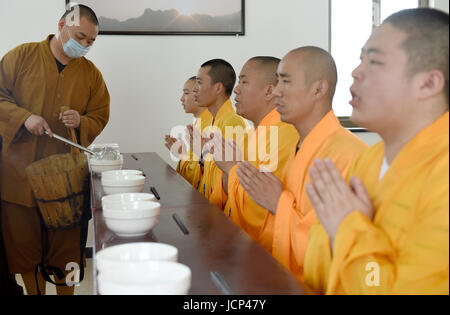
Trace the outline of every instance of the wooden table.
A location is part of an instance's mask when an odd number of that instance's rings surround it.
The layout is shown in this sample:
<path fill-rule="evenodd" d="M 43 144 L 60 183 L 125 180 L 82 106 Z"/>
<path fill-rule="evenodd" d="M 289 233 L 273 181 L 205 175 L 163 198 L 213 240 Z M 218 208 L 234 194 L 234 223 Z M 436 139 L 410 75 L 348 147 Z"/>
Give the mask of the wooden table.
<path fill-rule="evenodd" d="M 144 237 L 131 239 L 120 238 L 107 228 L 102 215 L 101 200 L 103 193 L 99 176 L 91 176 L 92 211 L 94 231 L 93 250 L 94 293 L 97 294 L 95 253 L 103 248 L 119 244 L 134 242 L 158 242 L 170 244 L 178 248 L 179 254 L 178 261 L 190 267 L 192 274 L 192 283 L 189 293 L 193 295 L 226 294 L 212 280 L 211 271 L 219 272 L 228 285 L 235 294 L 303 294 L 304 291 L 295 278 L 265 250 L 230 220 L 217 207 L 213 205 L 155 153 L 136 153 L 134 154 L 124 154 L 124 162 L 123 169 L 133 169 L 142 170 L 147 177 L 144 192 L 150 192 L 150 187 L 155 186 L 160 197 L 161 211 L 159 223 L 149 234 Z M 175 212 L 188 230 L 189 234 L 184 234 L 173 218 Z"/>

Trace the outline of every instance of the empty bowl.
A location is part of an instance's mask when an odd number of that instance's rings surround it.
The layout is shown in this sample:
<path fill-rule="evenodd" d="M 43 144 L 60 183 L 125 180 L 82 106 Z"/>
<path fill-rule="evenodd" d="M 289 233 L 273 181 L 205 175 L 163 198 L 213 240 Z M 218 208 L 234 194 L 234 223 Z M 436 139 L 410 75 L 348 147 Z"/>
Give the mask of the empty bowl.
<path fill-rule="evenodd" d="M 138 201 L 136 202 L 112 203 L 105 206 L 102 210 L 106 226 L 117 235 L 123 237 L 136 237 L 146 235 L 158 222 L 160 211 L 160 203 L 149 201 Z"/>
<path fill-rule="evenodd" d="M 122 203 L 140 201 L 156 201 L 156 199 L 154 195 L 149 193 L 122 193 L 120 194 L 115 194 L 107 195 L 102 197 L 102 207 L 105 208 L 112 207 L 109 205 L 116 203 Z"/>
<path fill-rule="evenodd" d="M 161 243 L 149 242 L 143 243 L 131 243 L 113 246 L 103 249 L 96 253 L 95 258 L 98 271 L 106 274 L 109 272 L 116 272 L 116 268 L 121 266 L 119 264 L 130 264 L 128 263 L 137 264 L 157 260 L 177 262 L 178 254 L 177 248 L 171 245 Z"/>
<path fill-rule="evenodd" d="M 179 263 L 168 261 L 148 261 L 148 262 L 136 264 L 132 263 L 123 263 L 116 266 L 113 272 L 99 272 L 97 277 L 98 283 L 99 293 L 103 295 L 183 295 L 187 294 L 191 285 L 191 271 L 189 267 Z"/>
<path fill-rule="evenodd" d="M 143 175 L 143 172 L 139 170 L 113 170 L 109 171 L 101 172 L 102 178 L 105 177 L 111 176 L 113 177 L 118 176 L 137 175 Z"/>
<path fill-rule="evenodd" d="M 125 176 L 110 176 L 102 177 L 101 182 L 105 194 L 110 195 L 110 194 L 131 193 L 138 193 L 143 191 L 145 183 L 145 177 L 141 175 L 127 175 Z"/>

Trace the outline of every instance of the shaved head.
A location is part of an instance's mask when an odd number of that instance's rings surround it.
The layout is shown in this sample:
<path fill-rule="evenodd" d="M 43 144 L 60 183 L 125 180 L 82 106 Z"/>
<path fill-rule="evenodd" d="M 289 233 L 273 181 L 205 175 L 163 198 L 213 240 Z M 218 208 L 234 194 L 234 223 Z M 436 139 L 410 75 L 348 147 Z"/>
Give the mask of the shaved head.
<path fill-rule="evenodd" d="M 310 46 L 303 47 L 292 50 L 289 54 L 299 57 L 299 62 L 298 66 L 301 67 L 305 74 L 305 83 L 309 88 L 315 81 L 324 80 L 328 82 L 328 93 L 330 101 L 332 100 L 335 92 L 338 77 L 337 76 L 337 70 L 335 62 L 330 53 L 325 50 L 318 47 Z"/>
<path fill-rule="evenodd" d="M 267 56 L 257 56 L 257 57 L 250 58 L 248 62 L 255 62 L 256 66 L 261 78 L 264 85 L 277 85 L 277 78 L 276 74 L 278 66 L 280 62 L 279 58 Z"/>
<path fill-rule="evenodd" d="M 69 10 L 66 10 L 66 11 L 61 18 L 61 19 L 65 19 L 69 14 L 74 12 L 77 8 L 79 10 L 80 18 L 84 17 L 90 21 L 93 24 L 97 26 L 99 25 L 99 22 L 97 17 L 94 11 L 90 8 L 88 6 L 82 5 L 76 4 L 78 5 L 71 6 Z"/>
<path fill-rule="evenodd" d="M 445 89 L 447 104 L 449 100 L 449 15 L 441 11 L 427 8 L 417 8 L 400 11 L 388 17 L 383 23 L 391 23 L 394 27 L 406 33 L 407 37 L 401 46 L 408 57 L 408 75 L 412 77 L 417 73 L 434 70 L 439 70 L 445 76 Z"/>

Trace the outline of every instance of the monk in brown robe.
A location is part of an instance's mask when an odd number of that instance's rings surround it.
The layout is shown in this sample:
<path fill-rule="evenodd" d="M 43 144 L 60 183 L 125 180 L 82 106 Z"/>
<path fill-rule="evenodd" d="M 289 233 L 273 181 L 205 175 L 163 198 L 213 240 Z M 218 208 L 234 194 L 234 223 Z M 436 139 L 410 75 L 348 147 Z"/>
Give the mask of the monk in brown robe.
<path fill-rule="evenodd" d="M 44 249 L 41 240 L 42 230 L 37 206 L 24 169 L 33 162 L 55 154 L 68 153 L 71 148 L 51 137 L 55 133 L 68 138 L 67 127 L 75 128 L 79 143 L 84 146 L 90 145 L 108 123 L 110 98 L 107 88 L 100 72 L 92 62 L 83 57 L 93 44 L 98 34 L 98 21 L 94 12 L 86 6 L 76 5 L 63 15 L 58 24 L 58 34 L 50 35 L 42 42 L 22 44 L 9 52 L 0 60 L 0 135 L 3 139 L 1 173 L 2 230 L 9 269 L 11 274 L 21 273 L 28 294 L 37 294 L 37 289 L 34 269 L 41 261 L 43 251 L 46 265 L 56 267 L 65 273 L 66 265 L 71 262 L 80 263 L 80 227 L 64 230 L 44 230 L 47 235 Z M 57 294 L 73 294 L 75 287 L 63 287 L 57 286 Z M 45 291 L 45 283 L 39 274 L 38 279 L 40 292 Z M 61 113 L 61 106 L 67 106 L 71 109 Z M 65 279 L 59 279 L 58 282 L 65 283 Z M 48 132 L 50 136 L 44 136 L 44 131 Z"/>

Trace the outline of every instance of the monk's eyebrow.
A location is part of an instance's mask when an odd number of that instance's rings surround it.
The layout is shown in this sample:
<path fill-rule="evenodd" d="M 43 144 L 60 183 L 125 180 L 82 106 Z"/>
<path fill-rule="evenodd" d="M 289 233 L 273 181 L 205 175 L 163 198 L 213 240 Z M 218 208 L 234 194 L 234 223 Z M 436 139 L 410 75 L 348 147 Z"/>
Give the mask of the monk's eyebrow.
<path fill-rule="evenodd" d="M 88 37 L 87 36 L 85 33 L 81 32 L 79 32 L 79 36 L 80 35 L 84 37 Z M 89 40 L 95 41 L 96 39 L 97 38 L 92 38 Z"/>
<path fill-rule="evenodd" d="M 289 78 L 292 76 L 286 73 L 277 73 L 276 75 L 278 79 L 280 77 L 285 78 Z"/>
<path fill-rule="evenodd" d="M 384 53 L 382 50 L 375 48 L 366 48 L 368 49 L 362 48 L 361 51 L 361 56 L 365 54 L 374 54 L 385 55 L 385 51 Z"/>
<path fill-rule="evenodd" d="M 246 75 L 240 75 L 239 78 L 240 79 L 247 77 Z"/>

